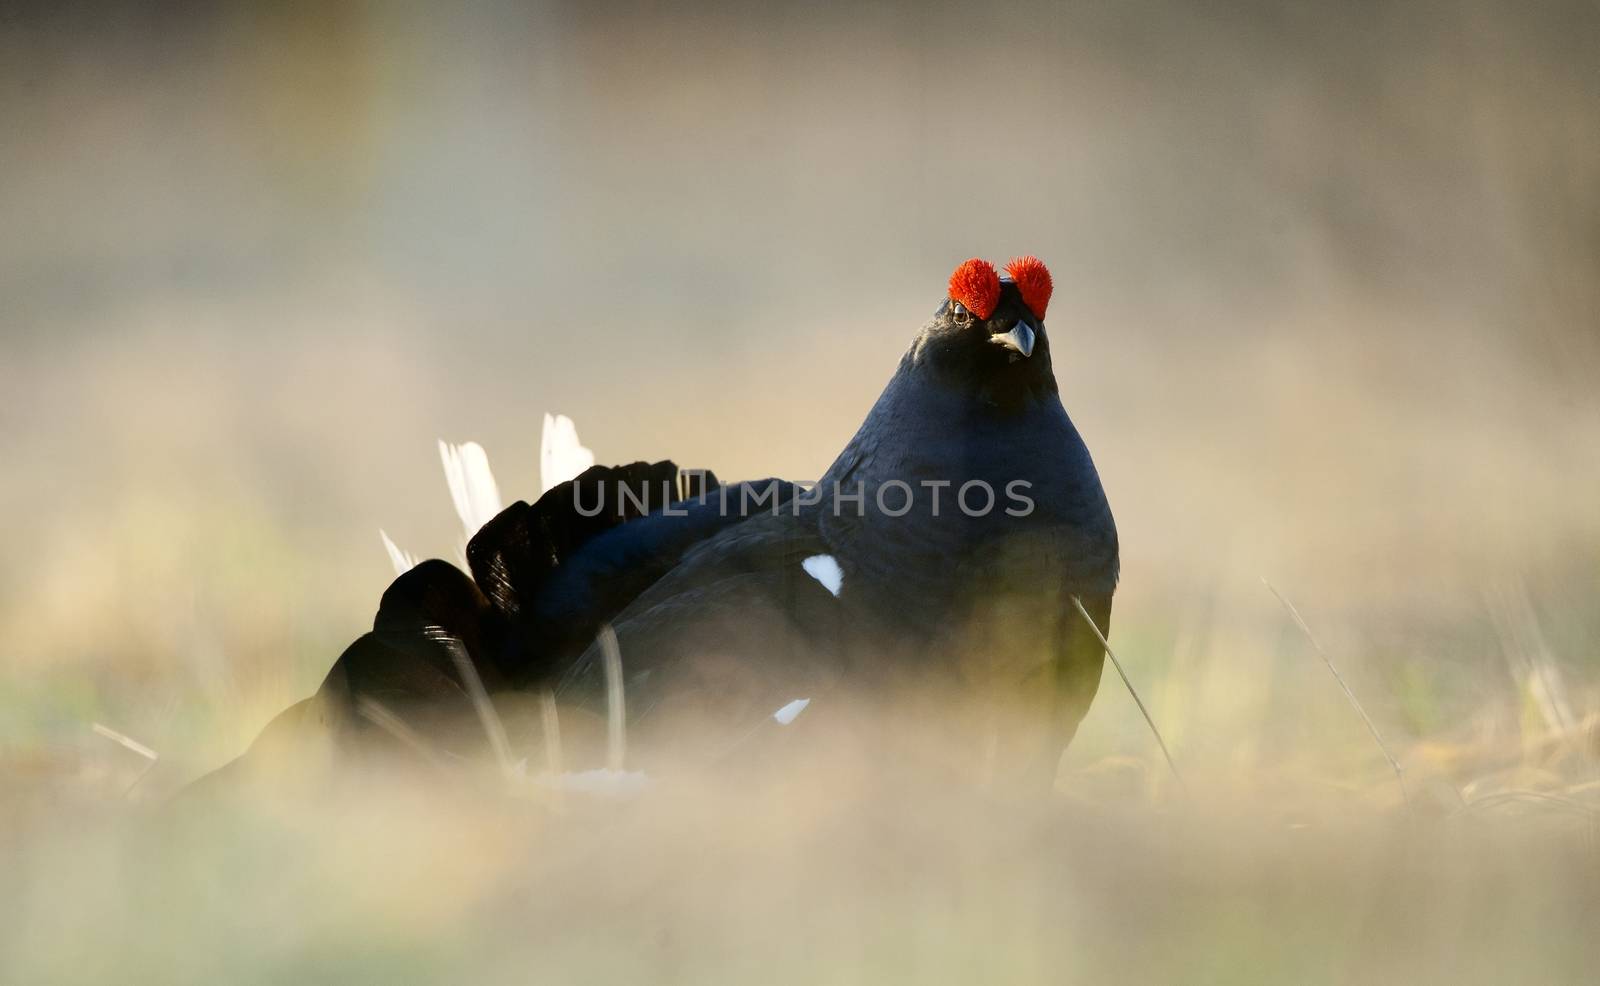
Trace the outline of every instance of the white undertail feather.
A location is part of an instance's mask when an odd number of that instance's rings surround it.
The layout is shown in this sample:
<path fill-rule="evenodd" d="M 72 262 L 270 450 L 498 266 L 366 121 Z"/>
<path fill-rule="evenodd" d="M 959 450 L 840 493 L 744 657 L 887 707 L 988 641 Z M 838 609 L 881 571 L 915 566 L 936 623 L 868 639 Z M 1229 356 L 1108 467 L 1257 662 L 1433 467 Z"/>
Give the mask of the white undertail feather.
<path fill-rule="evenodd" d="M 464 546 L 481 528 L 502 511 L 504 505 L 484 449 L 478 444 L 470 441 L 457 445 L 440 440 L 438 444 L 443 468 L 454 507 L 463 525 L 464 537 L 458 546 L 464 562 Z M 574 422 L 564 415 L 546 413 L 543 418 L 540 461 L 540 495 L 594 465 L 594 453 L 580 442 Z M 419 558 L 402 549 L 380 528 L 380 536 L 397 576 L 416 566 Z"/>
<path fill-rule="evenodd" d="M 543 421 L 540 462 L 540 494 L 575 477 L 595 464 L 595 453 L 581 444 L 573 420 L 564 415 L 545 413 Z"/>
<path fill-rule="evenodd" d="M 442 463 L 453 502 L 468 540 L 502 510 L 501 497 L 483 448 L 475 442 L 452 445 L 441 440 L 439 446 Z"/>
<path fill-rule="evenodd" d="M 416 566 L 418 561 L 415 557 L 399 548 L 381 527 L 379 533 L 386 551 L 395 569 L 397 576 L 404 574 Z"/>

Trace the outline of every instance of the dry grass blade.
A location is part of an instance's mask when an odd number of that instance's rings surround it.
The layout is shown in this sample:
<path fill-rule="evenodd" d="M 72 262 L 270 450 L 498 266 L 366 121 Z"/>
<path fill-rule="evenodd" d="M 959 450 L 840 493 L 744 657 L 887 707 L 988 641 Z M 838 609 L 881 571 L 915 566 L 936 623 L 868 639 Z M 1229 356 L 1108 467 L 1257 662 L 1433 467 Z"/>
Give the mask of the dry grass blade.
<path fill-rule="evenodd" d="M 432 766 L 443 768 L 447 765 L 444 760 L 426 740 L 386 706 L 366 696 L 358 696 L 356 700 L 356 713 L 380 728 L 407 747 Z"/>
<path fill-rule="evenodd" d="M 563 770 L 563 759 L 558 709 L 553 692 L 545 688 L 539 695 L 542 726 L 546 757 L 546 770 L 552 777 L 560 775 Z"/>
<path fill-rule="evenodd" d="M 1074 606 L 1093 633 L 1117 671 L 1145 720 L 1157 743 L 1175 780 L 1187 796 L 1188 789 L 1152 717 L 1121 663 L 1110 646 L 1106 638 L 1085 608 L 1079 598 L 1075 595 L 1071 597 Z"/>
<path fill-rule="evenodd" d="M 601 648 L 607 694 L 608 716 L 608 768 L 613 771 L 622 771 L 625 757 L 625 705 L 620 648 L 614 630 L 607 624 L 601 628 L 597 638 Z"/>
<path fill-rule="evenodd" d="M 1377 728 L 1329 656 L 1319 643 L 1297 608 L 1263 576 L 1262 583 L 1282 605 L 1302 632 L 1341 688 L 1352 706 L 1364 722 L 1380 750 L 1392 768 L 1404 800 L 1409 809 L 1410 799 L 1402 766 L 1386 744 Z"/>
<path fill-rule="evenodd" d="M 509 743 L 504 726 L 493 706 L 469 655 L 460 640 L 438 628 L 430 628 L 429 636 L 441 643 L 448 649 L 458 673 L 467 691 L 502 772 L 507 777 L 515 776 L 517 771 L 510 754 Z"/>
<path fill-rule="evenodd" d="M 1524 690 L 1538 710 L 1548 733 L 1555 735 L 1570 734 L 1578 721 L 1563 678 L 1546 641 L 1525 585 L 1518 580 L 1484 591 L 1487 608 L 1515 687 Z M 1536 737 L 1525 737 L 1525 745 L 1532 745 Z"/>
<path fill-rule="evenodd" d="M 128 798 L 139 785 L 151 772 L 159 760 L 159 755 L 156 751 L 124 734 L 96 722 L 90 726 L 95 734 L 112 741 L 145 758 L 147 762 L 135 777 L 122 792 L 122 797 Z"/>
<path fill-rule="evenodd" d="M 96 722 L 91 727 L 95 734 L 112 741 L 137 754 L 151 761 L 159 760 L 159 755 L 156 751 L 124 734 Z"/>
<path fill-rule="evenodd" d="M 1466 803 L 1455 809 L 1451 815 L 1462 815 L 1511 804 L 1537 804 L 1568 811 L 1587 817 L 1600 816 L 1600 809 L 1571 797 L 1553 793 L 1527 790 L 1510 790 L 1483 796 Z"/>

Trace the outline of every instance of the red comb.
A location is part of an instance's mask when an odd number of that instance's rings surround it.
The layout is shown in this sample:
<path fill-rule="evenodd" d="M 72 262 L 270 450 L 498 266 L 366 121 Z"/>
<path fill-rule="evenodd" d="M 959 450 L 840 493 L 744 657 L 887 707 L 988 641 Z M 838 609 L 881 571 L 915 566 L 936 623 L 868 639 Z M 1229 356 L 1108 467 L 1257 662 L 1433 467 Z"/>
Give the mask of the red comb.
<path fill-rule="evenodd" d="M 956 268 L 949 281 L 949 297 L 964 306 L 981 319 L 988 319 L 992 314 L 999 299 L 1000 285 L 998 274 L 992 264 L 980 258 L 971 258 Z"/>
<path fill-rule="evenodd" d="M 1051 276 L 1045 265 L 1035 257 L 1028 255 L 1012 259 L 1006 266 L 1006 270 L 1016 284 L 1023 301 L 1037 318 L 1043 319 L 1052 293 L 1053 284 Z"/>

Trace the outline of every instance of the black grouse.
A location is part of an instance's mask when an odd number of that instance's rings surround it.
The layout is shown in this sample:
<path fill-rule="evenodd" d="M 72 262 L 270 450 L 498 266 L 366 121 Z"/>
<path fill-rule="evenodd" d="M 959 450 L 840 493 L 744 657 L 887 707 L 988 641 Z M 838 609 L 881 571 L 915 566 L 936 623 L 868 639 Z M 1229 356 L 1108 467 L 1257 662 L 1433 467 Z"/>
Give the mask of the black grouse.
<path fill-rule="evenodd" d="M 562 723 L 606 716 L 608 695 L 600 631 L 610 625 L 620 650 L 631 763 L 651 766 L 713 759 L 791 700 L 890 696 L 907 685 L 989 690 L 991 752 L 1031 779 L 1047 778 L 1092 701 L 1102 669 L 1102 649 L 1071 603 L 1078 596 L 1104 634 L 1118 577 L 1118 536 L 1095 466 L 1060 400 L 1044 318 L 1051 294 L 1051 275 L 1035 257 L 1008 263 L 1004 277 L 982 259 L 967 260 L 951 276 L 947 298 L 920 331 L 862 425 L 814 489 L 773 480 L 722 486 L 708 473 L 681 472 L 672 462 L 593 468 L 530 503 L 516 502 L 478 532 L 467 547 L 471 579 L 443 561 L 426 562 L 397 579 L 385 594 L 373 631 L 346 649 L 316 697 L 281 718 L 299 723 L 314 717 L 341 748 L 423 748 L 448 757 L 480 757 L 488 747 L 473 704 L 479 681 L 502 711 L 517 708 L 520 696 L 555 695 Z"/>

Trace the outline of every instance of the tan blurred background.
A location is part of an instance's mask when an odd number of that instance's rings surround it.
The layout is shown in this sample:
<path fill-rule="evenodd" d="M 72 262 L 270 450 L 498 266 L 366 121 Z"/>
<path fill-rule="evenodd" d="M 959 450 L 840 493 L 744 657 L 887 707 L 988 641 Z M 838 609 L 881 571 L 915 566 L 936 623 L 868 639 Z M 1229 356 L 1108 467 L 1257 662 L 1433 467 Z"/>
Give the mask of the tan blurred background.
<path fill-rule="evenodd" d="M 853 430 L 960 259 L 1036 253 L 1057 283 L 1049 321 L 1064 399 L 1095 453 L 1122 530 L 1125 563 L 1114 636 L 1182 758 L 1251 770 L 1298 762 L 1383 775 L 1381 759 L 1259 577 L 1294 598 L 1399 747 L 1465 732 L 1506 743 L 1594 708 L 1600 620 L 1600 12 L 1591 3 L 1197 4 L 1116 1 L 1046 5 L 633 5 L 174 5 L 152 12 L 0 2 L 0 743 L 12 761 L 97 765 L 121 753 L 86 731 L 103 721 L 161 750 L 160 789 L 230 757 L 278 710 L 312 690 L 341 647 L 363 629 L 390 574 L 377 527 L 418 553 L 452 556 L 457 536 L 434 439 L 483 442 L 509 500 L 535 490 L 540 414 L 569 413 L 602 462 L 669 456 L 731 476 L 817 477 Z M 1127 697 L 1107 685 L 1073 757 L 1151 752 Z"/>

